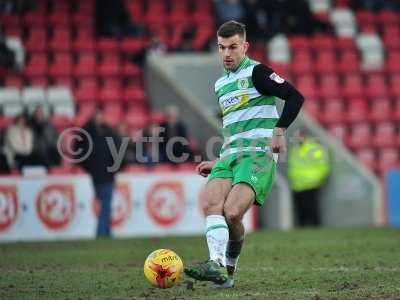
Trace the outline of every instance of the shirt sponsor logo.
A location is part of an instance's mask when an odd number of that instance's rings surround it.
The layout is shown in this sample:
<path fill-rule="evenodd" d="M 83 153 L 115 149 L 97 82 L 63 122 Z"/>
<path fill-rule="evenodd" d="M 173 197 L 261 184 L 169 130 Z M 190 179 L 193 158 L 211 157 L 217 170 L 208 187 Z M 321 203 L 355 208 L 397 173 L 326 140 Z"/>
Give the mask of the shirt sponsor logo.
<path fill-rule="evenodd" d="M 273 73 L 268 77 L 272 80 L 278 83 L 279 84 L 285 83 L 284 82 L 285 80 L 278 75 L 279 74 Z"/>
<path fill-rule="evenodd" d="M 240 103 L 240 98 L 238 97 L 232 97 L 227 99 L 223 101 L 222 100 L 221 106 L 222 106 L 224 110 L 232 106 L 236 105 Z"/>

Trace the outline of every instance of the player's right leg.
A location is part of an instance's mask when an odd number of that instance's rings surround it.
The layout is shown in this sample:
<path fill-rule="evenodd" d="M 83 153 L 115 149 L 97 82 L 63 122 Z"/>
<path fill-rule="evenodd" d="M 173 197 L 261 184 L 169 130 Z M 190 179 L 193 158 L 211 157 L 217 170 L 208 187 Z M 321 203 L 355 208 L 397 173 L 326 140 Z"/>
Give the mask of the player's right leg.
<path fill-rule="evenodd" d="M 210 258 L 204 262 L 191 266 L 185 267 L 184 271 L 186 275 L 195 279 L 205 281 L 211 281 L 218 284 L 221 284 L 225 282 L 227 278 L 224 267 L 225 265 L 225 254 L 227 245 L 229 238 L 229 233 L 228 226 L 223 215 L 223 209 L 226 198 L 232 186 L 232 180 L 229 178 L 214 178 L 207 183 L 204 195 L 206 203 L 205 211 L 206 217 L 206 235 Z"/>

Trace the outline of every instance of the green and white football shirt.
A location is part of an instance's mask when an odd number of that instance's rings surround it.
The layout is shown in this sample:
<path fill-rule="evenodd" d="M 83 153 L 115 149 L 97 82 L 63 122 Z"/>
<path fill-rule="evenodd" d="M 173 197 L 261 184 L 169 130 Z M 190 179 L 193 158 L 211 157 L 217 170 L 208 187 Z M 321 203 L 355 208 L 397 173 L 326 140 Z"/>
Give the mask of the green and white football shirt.
<path fill-rule="evenodd" d="M 222 111 L 223 119 L 223 127 L 222 131 L 224 138 L 224 143 L 221 149 L 220 158 L 225 157 L 231 154 L 246 151 L 260 151 L 264 152 L 268 151 L 272 136 L 272 132 L 279 117 L 276 107 L 276 98 L 273 96 L 266 96 L 259 93 L 253 85 L 252 76 L 253 68 L 260 63 L 245 56 L 235 71 L 224 71 L 223 76 L 218 79 L 215 84 L 215 91 Z"/>

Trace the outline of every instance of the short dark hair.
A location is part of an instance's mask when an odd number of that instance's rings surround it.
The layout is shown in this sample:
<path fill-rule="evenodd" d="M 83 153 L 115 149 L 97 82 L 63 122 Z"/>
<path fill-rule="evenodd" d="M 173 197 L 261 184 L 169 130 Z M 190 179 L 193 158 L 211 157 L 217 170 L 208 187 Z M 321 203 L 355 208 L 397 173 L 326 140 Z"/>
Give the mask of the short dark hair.
<path fill-rule="evenodd" d="M 228 38 L 237 35 L 244 39 L 246 38 L 246 26 L 242 23 L 233 20 L 225 22 L 221 25 L 217 31 L 217 36 L 224 38 Z"/>

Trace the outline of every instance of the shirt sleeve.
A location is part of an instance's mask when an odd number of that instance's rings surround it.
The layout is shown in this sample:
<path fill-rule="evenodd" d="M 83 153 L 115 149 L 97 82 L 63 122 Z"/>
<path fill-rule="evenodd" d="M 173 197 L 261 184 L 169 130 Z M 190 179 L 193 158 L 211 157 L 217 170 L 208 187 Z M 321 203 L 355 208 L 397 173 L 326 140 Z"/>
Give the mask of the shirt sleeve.
<path fill-rule="evenodd" d="M 254 67 L 252 75 L 252 80 L 255 88 L 260 94 L 268 96 L 275 96 L 285 101 L 282 113 L 275 127 L 282 127 L 286 128 L 294 121 L 298 114 L 304 101 L 304 98 L 300 92 L 292 85 L 277 74 L 270 68 L 262 64 L 260 64 Z"/>

